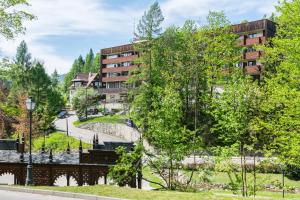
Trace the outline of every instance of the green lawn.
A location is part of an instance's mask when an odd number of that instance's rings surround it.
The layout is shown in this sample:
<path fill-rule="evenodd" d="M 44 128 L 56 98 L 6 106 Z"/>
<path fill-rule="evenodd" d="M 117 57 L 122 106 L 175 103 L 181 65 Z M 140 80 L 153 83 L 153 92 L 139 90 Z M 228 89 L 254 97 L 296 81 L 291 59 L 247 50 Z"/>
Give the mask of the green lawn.
<path fill-rule="evenodd" d="M 150 180 L 164 185 L 164 181 L 159 177 L 152 172 L 150 168 L 151 167 L 144 167 L 142 173 L 143 171 L 143 177 L 144 177 L 148 180 Z M 150 183 L 150 187 L 154 188 L 155 189 L 160 189 L 161 187 L 160 185 L 152 183 Z"/>
<path fill-rule="evenodd" d="M 129 199 L 142 200 L 203 200 L 229 200 L 234 199 L 238 200 L 243 198 L 237 196 L 231 195 L 230 191 L 214 190 L 194 193 L 166 191 L 148 191 L 129 188 L 121 188 L 116 186 L 104 185 L 98 185 L 96 186 L 70 187 L 34 187 L 34 189 L 39 189 L 54 190 L 59 191 L 80 193 L 97 195 Z M 281 193 L 267 192 L 259 192 L 255 199 L 281 199 Z M 291 194 L 286 194 L 286 199 L 300 199 L 300 194 Z"/>
<path fill-rule="evenodd" d="M 72 151 L 78 151 L 79 145 L 79 140 L 73 137 L 69 136 L 69 138 L 66 134 L 59 132 L 55 132 L 46 136 L 45 144 L 46 150 L 49 150 L 51 148 L 53 151 L 58 152 L 64 151 L 67 149 L 68 143 L 69 142 Z M 38 138 L 35 138 L 33 141 L 33 150 L 36 151 L 40 151 L 44 142 L 44 137 L 42 136 Z M 90 149 L 92 145 L 82 142 L 83 148 L 86 149 Z"/>
<path fill-rule="evenodd" d="M 73 123 L 76 127 L 77 126 L 84 124 L 99 122 L 102 123 L 124 123 L 124 121 L 126 118 L 126 116 L 122 115 L 106 115 L 108 116 L 103 116 L 90 119 L 89 119 L 85 121 L 76 121 Z"/>
<path fill-rule="evenodd" d="M 282 182 L 282 175 L 280 174 L 262 173 L 258 173 L 256 174 L 257 180 L 257 184 L 266 185 L 271 184 L 273 185 L 277 183 L 277 184 L 281 184 Z M 223 172 L 212 172 L 211 176 L 209 176 L 211 183 L 218 184 L 230 183 L 229 177 L 228 177 L 227 173 Z M 285 178 L 285 184 L 286 188 L 292 187 L 299 188 L 300 188 L 300 181 L 297 181 L 289 179 L 286 176 Z M 253 183 L 253 174 L 251 173 L 247 173 L 248 183 L 251 184 Z M 193 181 L 198 182 L 200 182 L 198 180 L 197 173 L 195 173 L 193 177 Z M 189 171 L 185 171 L 186 175 L 189 176 L 191 172 Z"/>

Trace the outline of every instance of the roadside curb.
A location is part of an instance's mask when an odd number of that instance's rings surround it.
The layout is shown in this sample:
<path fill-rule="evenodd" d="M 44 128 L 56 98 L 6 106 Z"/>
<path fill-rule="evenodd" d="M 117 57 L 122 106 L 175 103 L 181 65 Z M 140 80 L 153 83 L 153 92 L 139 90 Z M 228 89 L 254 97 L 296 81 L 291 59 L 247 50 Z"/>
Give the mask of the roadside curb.
<path fill-rule="evenodd" d="M 19 192 L 27 193 L 44 195 L 48 195 L 60 197 L 64 197 L 81 199 L 88 200 L 125 200 L 123 199 L 111 197 L 100 196 L 84 194 L 80 193 L 76 193 L 64 192 L 48 190 L 33 189 L 29 188 L 22 188 L 6 186 L 0 186 L 0 190 L 12 191 Z"/>

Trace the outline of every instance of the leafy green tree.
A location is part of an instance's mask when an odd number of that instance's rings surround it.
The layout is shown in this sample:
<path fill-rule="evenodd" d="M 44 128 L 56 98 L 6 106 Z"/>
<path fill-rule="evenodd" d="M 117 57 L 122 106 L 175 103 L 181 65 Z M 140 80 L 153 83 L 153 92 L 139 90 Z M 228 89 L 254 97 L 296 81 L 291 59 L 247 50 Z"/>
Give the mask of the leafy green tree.
<path fill-rule="evenodd" d="M 84 119 L 84 116 L 87 117 L 86 109 L 87 111 L 88 107 L 93 106 L 97 104 L 99 100 L 99 95 L 95 90 L 90 88 L 89 89 L 83 88 L 81 88 L 77 90 L 72 99 L 72 106 L 76 111 L 76 113 L 78 117 L 80 120 Z"/>
<path fill-rule="evenodd" d="M 257 121 L 258 125 L 258 129 L 266 135 L 269 135 L 269 142 L 266 147 L 267 151 L 270 155 L 278 156 L 283 163 L 293 166 L 300 166 L 300 158 L 299 154 L 300 148 L 300 123 L 299 119 L 300 115 L 300 91 L 299 87 L 300 83 L 300 58 L 298 48 L 300 44 L 300 0 L 294 0 L 292 1 L 282 1 L 277 7 L 278 16 L 276 22 L 278 23 L 276 35 L 270 42 L 270 46 L 263 48 L 265 52 L 265 55 L 262 61 L 266 69 L 265 76 L 264 95 L 265 95 L 261 105 L 261 111 L 260 120 Z"/>
<path fill-rule="evenodd" d="M 119 158 L 114 166 L 112 166 L 109 170 L 109 177 L 118 185 L 123 187 L 127 185 L 132 186 L 135 184 L 136 178 L 137 173 L 138 175 L 139 169 L 139 162 L 141 162 L 142 151 L 142 147 L 141 145 L 137 145 L 132 152 L 126 152 L 125 148 L 124 147 L 120 147 L 117 149 L 117 153 L 119 157 Z"/>
<path fill-rule="evenodd" d="M 24 33 L 25 31 L 25 27 L 23 27 L 23 22 L 29 20 L 33 20 L 35 17 L 31 14 L 22 10 L 17 10 L 16 8 L 20 6 L 29 6 L 29 3 L 25 0 L 2 0 L 0 3 L 0 22 L 1 20 L 0 27 L 0 35 L 1 35 L 8 39 L 13 39 L 17 34 Z"/>

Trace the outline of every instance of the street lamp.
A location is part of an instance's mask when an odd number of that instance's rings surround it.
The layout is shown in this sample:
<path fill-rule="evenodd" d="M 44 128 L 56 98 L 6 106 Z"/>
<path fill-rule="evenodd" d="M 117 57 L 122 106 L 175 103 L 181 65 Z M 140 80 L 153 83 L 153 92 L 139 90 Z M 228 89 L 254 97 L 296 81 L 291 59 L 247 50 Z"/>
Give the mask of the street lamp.
<path fill-rule="evenodd" d="M 30 133 L 29 142 L 29 159 L 27 167 L 27 174 L 26 181 L 26 185 L 33 185 L 33 181 L 32 166 L 32 155 L 31 151 L 32 143 L 32 111 L 34 110 L 35 106 L 35 102 L 32 101 L 31 97 L 29 97 L 26 101 L 26 107 L 29 112 L 29 117 L 30 121 L 29 128 Z"/>

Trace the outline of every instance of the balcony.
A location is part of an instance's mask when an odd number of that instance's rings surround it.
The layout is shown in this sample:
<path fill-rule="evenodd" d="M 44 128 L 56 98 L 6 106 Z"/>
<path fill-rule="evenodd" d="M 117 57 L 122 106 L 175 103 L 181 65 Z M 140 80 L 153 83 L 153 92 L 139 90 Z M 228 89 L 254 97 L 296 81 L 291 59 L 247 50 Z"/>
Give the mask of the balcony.
<path fill-rule="evenodd" d="M 128 80 L 128 76 L 118 76 L 116 77 L 104 77 L 102 78 L 102 82 L 112 82 L 123 81 L 127 81 Z"/>
<path fill-rule="evenodd" d="M 261 55 L 261 52 L 259 51 L 256 51 L 252 52 L 247 52 L 243 54 L 243 58 L 247 60 L 254 60 L 258 59 Z"/>
<path fill-rule="evenodd" d="M 266 39 L 265 37 L 258 37 L 254 38 L 247 38 L 245 42 L 246 44 L 244 45 L 250 45 L 261 44 L 265 43 Z"/>
<path fill-rule="evenodd" d="M 256 65 L 252 66 L 246 66 L 245 69 L 246 74 L 253 75 L 258 75 L 260 74 L 262 70 L 262 66 L 260 65 Z"/>
<path fill-rule="evenodd" d="M 129 71 L 136 69 L 138 67 L 135 65 L 131 65 L 133 66 L 124 67 L 120 67 L 106 68 L 102 68 L 102 73 L 118 72 Z"/>
<path fill-rule="evenodd" d="M 101 88 L 97 90 L 101 93 L 107 94 L 114 93 L 118 93 L 127 92 L 128 90 L 128 88 Z"/>
<path fill-rule="evenodd" d="M 132 56 L 127 56 L 115 58 L 109 59 L 104 59 L 102 60 L 102 64 L 106 64 L 119 63 L 123 62 L 132 61 L 137 58 L 138 58 L 138 55 L 130 55 Z"/>

